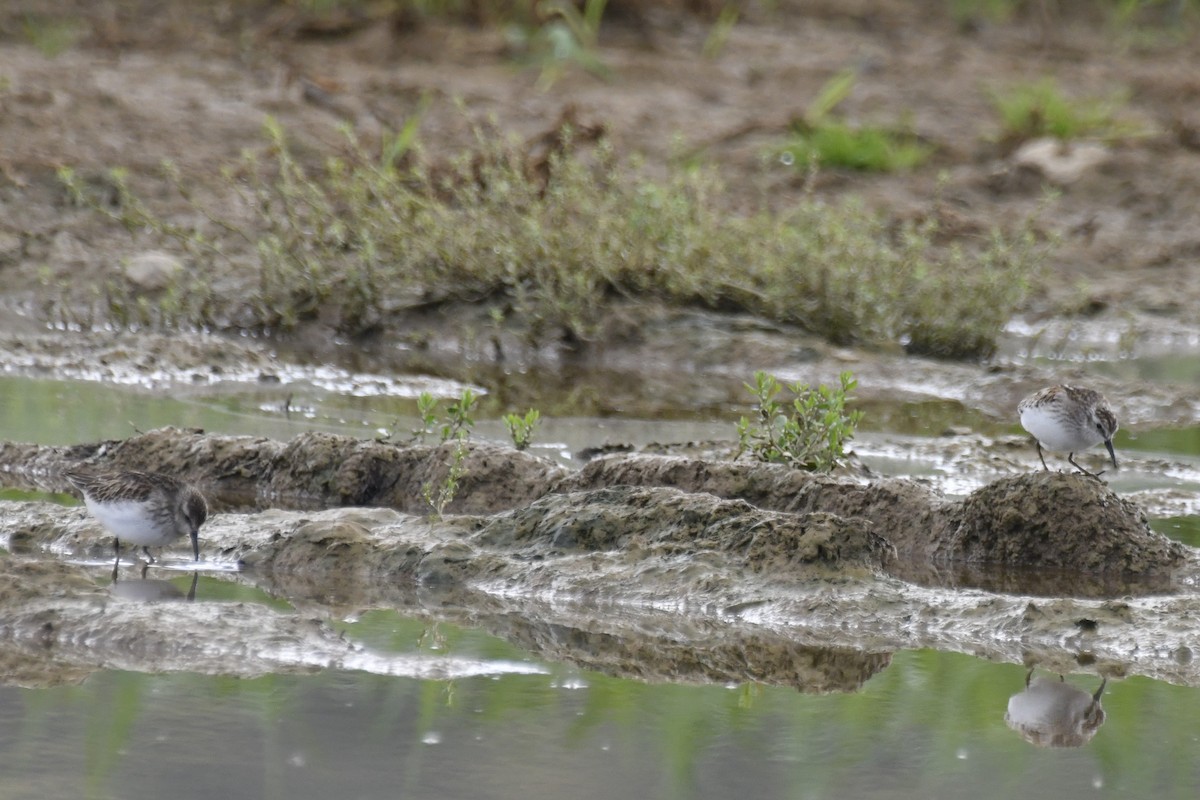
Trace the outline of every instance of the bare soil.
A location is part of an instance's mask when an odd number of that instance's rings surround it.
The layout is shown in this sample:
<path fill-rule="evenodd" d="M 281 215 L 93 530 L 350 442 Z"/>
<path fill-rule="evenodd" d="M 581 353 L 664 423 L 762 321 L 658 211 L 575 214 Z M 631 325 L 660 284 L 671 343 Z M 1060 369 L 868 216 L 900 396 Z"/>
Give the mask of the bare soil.
<path fill-rule="evenodd" d="M 478 26 L 363 13 L 308 16 L 290 5 L 153 3 L 93 4 L 59 1 L 9 4 L 0 14 L 0 259 L 3 306 L 42 323 L 53 280 L 93 286 L 155 243 L 130 236 L 70 203 L 54 172 L 65 165 L 100 183 L 107 168 L 126 167 L 139 192 L 181 215 L 188 212 L 156 173 L 161 160 L 170 159 L 202 202 L 228 202 L 219 171 L 245 150 L 265 147 L 260 128 L 268 114 L 280 120 L 303 156 L 315 162 L 342 146 L 345 124 L 370 143 L 401 127 L 427 97 L 433 101 L 421 122 L 420 141 L 431 158 L 447 157 L 470 144 L 472 123 L 488 119 L 525 139 L 534 158 L 564 119 L 605 133 L 623 154 L 642 153 L 651 172 L 682 152 L 719 165 L 731 186 L 730 207 L 789 204 L 809 189 L 825 196 L 856 195 L 899 218 L 936 216 L 949 237 L 976 237 L 1037 212 L 1048 185 L 1062 193 L 1038 222 L 1046 234 L 1062 237 L 1043 293 L 1031 301 L 1029 312 L 1147 312 L 1194 323 L 1200 284 L 1193 279 L 1200 248 L 1194 213 L 1200 199 L 1200 74 L 1193 20 L 1114 29 L 1097 18 L 1091 5 L 1066 3 L 1006 23 L 954 20 L 940 0 L 781 4 L 772 13 L 748 7 L 716 57 L 701 55 L 713 21 L 675 6 L 616 5 L 603 26 L 597 55 L 611 72 L 607 80 L 570 66 L 547 87 L 537 67 L 521 66 L 502 25 Z M 1012 159 L 1012 142 L 1003 142 L 989 93 L 1051 75 L 1070 97 L 1128 96 L 1120 115 L 1139 134 L 1104 146 L 1097 164 L 1067 177 Z M 839 109 L 852 121 L 907 125 L 937 149 L 933 161 L 914 172 L 883 176 L 828 169 L 808 188 L 804 176 L 767 155 L 833 74 L 855 69 L 858 85 Z M 54 33 L 64 31 L 66 49 L 56 53 Z"/>

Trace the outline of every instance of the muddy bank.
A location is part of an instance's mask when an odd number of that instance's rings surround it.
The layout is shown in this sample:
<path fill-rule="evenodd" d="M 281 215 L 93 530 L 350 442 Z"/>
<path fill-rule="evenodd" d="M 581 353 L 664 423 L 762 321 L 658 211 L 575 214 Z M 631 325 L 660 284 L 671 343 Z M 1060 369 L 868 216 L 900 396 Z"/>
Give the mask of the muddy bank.
<path fill-rule="evenodd" d="M 915 568 L 961 564 L 1068 571 L 1078 576 L 1058 592 L 1087 596 L 1166 591 L 1186 559 L 1185 548 L 1150 530 L 1145 514 L 1099 481 L 1075 474 L 1039 472 L 998 479 L 960 501 L 948 500 L 916 482 L 903 479 L 860 480 L 810 473 L 778 465 L 641 454 L 611 455 L 596 459 L 576 473 L 511 448 L 475 442 L 467 443 L 463 475 L 447 512 L 509 515 L 488 523 L 496 545 L 508 536 L 532 558 L 563 552 L 636 552 L 646 544 L 645 532 L 672 540 L 678 554 L 702 552 L 713 536 L 742 535 L 732 546 L 747 548 L 747 568 L 764 571 L 787 568 L 792 561 L 827 564 L 839 570 L 886 569 L 897 561 L 896 575 L 912 575 Z M 218 507 L 265 506 L 303 508 L 373 506 L 428 514 L 427 487 L 441 487 L 450 471 L 456 445 L 399 445 L 320 433 L 303 434 L 286 443 L 255 437 L 208 436 L 201 432 L 165 428 L 127 439 L 62 448 L 7 443 L 0 446 L 0 458 L 11 480 L 63 492 L 67 488 L 59 473 L 67 466 L 160 471 L 183 475 L 200 485 Z M 353 549 L 354 529 L 347 527 L 342 546 Z M 642 487 L 641 492 L 614 487 Z"/>
<path fill-rule="evenodd" d="M 8 480 L 55 487 L 66 464 L 173 471 L 187 476 L 220 497 L 240 495 L 277 506 L 258 513 L 216 513 L 201 531 L 203 570 L 245 571 L 242 577 L 322 618 L 342 609 L 381 606 L 484 628 L 552 658 L 641 680 L 760 681 L 811 691 L 853 690 L 900 648 L 935 647 L 1065 671 L 1085 667 L 1110 675 L 1136 673 L 1200 686 L 1200 666 L 1192 665 L 1184 621 L 1200 613 L 1200 599 L 1186 589 L 1200 573 L 1200 556 L 1150 531 L 1143 514 L 1099 481 L 1075 475 L 1036 473 L 999 479 L 962 500 L 948 500 L 912 481 L 833 478 L 773 465 L 633 454 L 605 456 L 574 473 L 509 448 L 469 443 L 462 506 L 483 512 L 429 517 L 418 487 L 446 466 L 447 448 L 373 442 L 309 433 L 286 442 L 163 429 L 125 440 L 62 448 L 9 444 L 0 447 Z M 74 670 L 101 667 L 253 672 L 369 662 L 368 669 L 413 670 L 366 656 L 318 628 L 259 608 L 229 623 L 230 609 L 182 610 L 188 603 L 171 603 L 170 624 L 204 642 L 217 630 L 231 643 L 194 660 L 186 646 L 137 638 L 162 615 L 123 608 L 98 622 L 97 602 L 160 599 L 159 586 L 127 582 L 104 595 L 55 558 L 107 561 L 112 538 L 79 507 L 10 502 L 0 505 L 0 538 L 14 557 L 53 565 L 15 572 L 0 603 L 13 610 L 7 633 L 18 653 L 10 674 L 28 676 L 23 654 L 48 634 L 55 648 L 101 636 L 129 655 L 75 654 L 62 659 Z M 963 587 L 961 567 L 1056 576 L 1054 598 L 1024 596 L 1020 581 L 997 593 Z M 245 659 L 264 633 L 291 656 Z M 1128 595 L 1173 590 L 1176 596 L 1112 601 L 1115 585 Z M 166 558 L 190 569 L 178 551 Z"/>
<path fill-rule="evenodd" d="M 1138 674 L 1200 686 L 1200 663 L 1191 658 L 1189 623 L 1200 611 L 1200 599 L 1193 595 L 1120 600 L 1040 599 L 970 590 L 950 591 L 913 586 L 872 569 L 832 576 L 817 547 L 809 559 L 795 557 L 795 537 L 812 537 L 799 516 L 755 509 L 744 503 L 708 498 L 706 509 L 677 518 L 674 530 L 650 524 L 617 544 L 610 538 L 582 546 L 573 526 L 564 538 L 561 520 L 591 515 L 595 492 L 579 492 L 545 498 L 526 509 L 490 517 L 451 517 L 438 522 L 385 509 L 332 509 L 314 512 L 272 510 L 252 515 L 219 514 L 204 528 L 204 568 L 229 567 L 238 559 L 248 566 L 239 577 L 297 605 L 303 618 L 344 616 L 347 609 L 386 607 L 427 618 L 475 626 L 533 647 L 536 653 L 629 677 L 705 681 L 754 680 L 818 691 L 852 689 L 898 649 L 931 647 L 1059 671 L 1092 670 L 1108 676 Z M 0 528 L 21 559 L 45 553 L 108 555 L 109 538 L 78 508 L 8 502 L 0 505 Z M 644 506 L 691 497 L 675 489 L 600 489 L 613 523 L 645 516 Z M 172 613 L 173 637 L 190 630 L 201 642 L 234 630 L 227 657 L 243 658 L 237 625 L 223 626 L 223 611 Z M 58 588 L 57 573 L 41 587 L 50 599 L 12 599 L 21 642 L 33 641 L 37 618 L 29 609 L 76 607 L 75 596 Z M 116 616 L 106 634 L 118 639 L 160 617 Z M 755 534 L 780 551 L 769 572 L 754 569 Z M 246 627 L 280 630 L 260 621 Z M 864 559 L 875 550 L 869 535 Z M 182 568 L 191 563 L 168 553 Z M 328 655 L 327 643 L 313 651 Z"/>
<path fill-rule="evenodd" d="M 258 437 L 211 436 L 197 430 L 165 428 L 126 439 L 63 447 L 0 443 L 0 468 L 14 484 L 52 491 L 69 490 L 60 472 L 71 462 L 97 468 L 158 471 L 184 476 L 199 485 L 218 508 L 364 506 L 386 506 L 408 511 L 429 511 L 422 488 L 443 485 L 454 461 L 456 445 L 400 445 L 317 432 L 303 434 L 286 443 Z M 566 474 L 565 469 L 529 455 L 486 443 L 472 443 L 462 464 L 465 471 L 452 501 L 444 509 L 451 513 L 482 513 L 518 506 L 541 496 L 552 482 Z"/>

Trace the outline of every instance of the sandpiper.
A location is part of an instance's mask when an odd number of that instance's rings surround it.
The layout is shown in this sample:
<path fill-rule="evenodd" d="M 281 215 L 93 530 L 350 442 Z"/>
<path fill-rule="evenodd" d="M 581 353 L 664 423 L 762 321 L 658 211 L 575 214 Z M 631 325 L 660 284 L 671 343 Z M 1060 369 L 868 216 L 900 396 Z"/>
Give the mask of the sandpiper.
<path fill-rule="evenodd" d="M 203 495 L 192 485 L 167 475 L 152 472 L 128 471 L 93 473 L 69 470 L 63 476 L 82 492 L 87 509 L 104 527 L 114 534 L 116 554 L 119 560 L 122 539 L 141 546 L 149 561 L 155 561 L 148 548 L 165 546 L 183 535 L 190 536 L 195 560 L 199 559 L 198 530 L 207 518 L 208 508 Z"/>
<path fill-rule="evenodd" d="M 1097 478 L 1104 472 L 1095 473 L 1088 471 L 1074 461 L 1073 454 L 1103 442 L 1107 449 L 1115 469 L 1119 468 L 1112 443 L 1112 437 L 1118 429 L 1117 420 L 1103 395 L 1091 389 L 1062 385 L 1058 385 L 1040 390 L 1022 400 L 1018 406 L 1021 426 L 1035 438 L 1039 457 L 1044 469 L 1048 469 L 1042 451 L 1043 447 L 1055 451 L 1068 451 L 1068 461 L 1082 473 Z"/>

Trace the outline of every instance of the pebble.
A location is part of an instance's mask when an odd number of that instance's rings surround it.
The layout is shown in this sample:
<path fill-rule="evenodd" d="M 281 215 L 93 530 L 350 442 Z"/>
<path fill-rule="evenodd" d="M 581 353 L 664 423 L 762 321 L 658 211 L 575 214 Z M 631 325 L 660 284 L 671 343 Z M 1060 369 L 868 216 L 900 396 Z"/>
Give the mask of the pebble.
<path fill-rule="evenodd" d="M 124 266 L 124 274 L 128 281 L 143 291 L 159 291 L 167 288 L 176 282 L 184 269 L 182 262 L 170 254 L 160 251 L 147 251 L 128 259 Z"/>

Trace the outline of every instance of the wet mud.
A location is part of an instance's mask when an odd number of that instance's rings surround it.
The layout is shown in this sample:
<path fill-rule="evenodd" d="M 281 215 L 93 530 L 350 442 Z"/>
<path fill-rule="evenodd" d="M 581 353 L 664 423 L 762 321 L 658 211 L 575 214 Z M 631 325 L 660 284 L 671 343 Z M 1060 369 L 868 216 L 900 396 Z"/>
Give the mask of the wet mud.
<path fill-rule="evenodd" d="M 111 557 L 111 538 L 80 507 L 7 502 L 0 523 L 6 549 L 3 634 L 20 651 L 62 662 L 68 674 L 92 668 L 191 669 L 235 674 L 353 663 L 363 655 L 312 616 L 331 618 L 337 608 L 381 606 L 485 628 L 551 658 L 644 680 L 755 681 L 790 685 L 804 691 L 850 691 L 885 664 L 895 648 L 938 647 L 1058 669 L 1088 668 L 1106 675 L 1142 674 L 1200 684 L 1181 626 L 1200 610 L 1191 589 L 1200 566 L 1196 553 L 1150 530 L 1141 510 L 1092 478 L 1050 472 L 1000 478 L 961 500 L 949 500 L 912 481 L 815 475 L 778 466 L 647 454 L 610 454 L 574 472 L 508 448 L 471 442 L 467 462 L 478 470 L 456 501 L 466 512 L 431 517 L 418 494 L 391 502 L 446 466 L 445 447 L 405 446 L 326 435 L 304 434 L 287 443 L 165 428 L 125 440 L 61 448 L 11 444 L 0 447 L 9 483 L 63 490 L 59 475 L 65 466 L 154 469 L 184 474 L 232 510 L 215 514 L 202 531 L 203 569 L 235 573 L 304 610 L 291 615 L 246 604 L 171 603 L 172 638 L 146 632 L 160 617 L 132 602 L 112 616 L 95 610 L 124 593 L 155 595 L 147 585 L 105 594 L 63 559 L 100 562 Z M 1019 581 L 1023 574 L 1058 577 L 1054 597 L 1032 597 Z M 1011 581 L 1003 591 L 968 578 L 995 570 Z M 91 647 L 98 636 L 125 655 Z M 271 652 L 307 654 L 296 664 Z M 263 511 L 249 512 L 236 498 L 249 498 Z M 31 675 L 18 659 L 9 674 Z"/>

